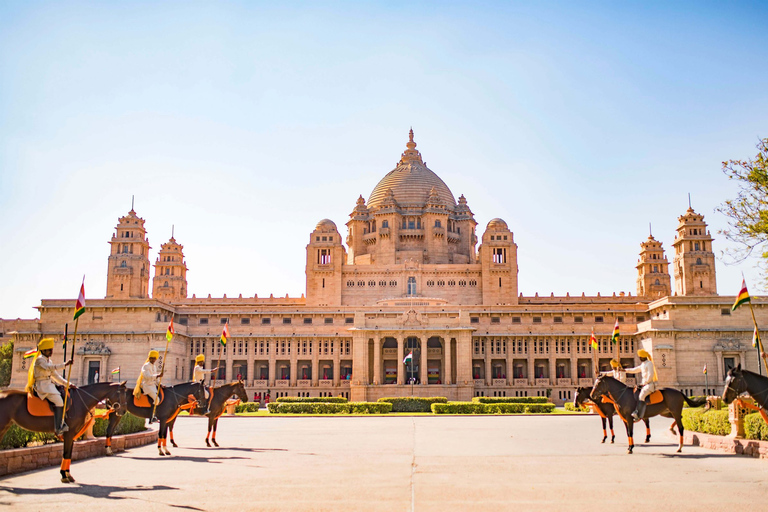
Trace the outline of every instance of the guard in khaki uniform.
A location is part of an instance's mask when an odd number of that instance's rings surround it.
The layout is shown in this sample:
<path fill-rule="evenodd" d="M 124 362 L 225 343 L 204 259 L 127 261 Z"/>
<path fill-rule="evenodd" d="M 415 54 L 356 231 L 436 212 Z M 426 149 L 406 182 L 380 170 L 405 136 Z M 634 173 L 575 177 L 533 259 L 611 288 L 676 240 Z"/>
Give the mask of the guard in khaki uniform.
<path fill-rule="evenodd" d="M 205 356 L 202 354 L 200 354 L 195 357 L 196 364 L 194 368 L 193 375 L 193 382 L 204 382 L 206 375 L 214 372 L 218 370 L 218 367 L 209 370 L 205 369 Z M 206 409 L 206 415 L 210 410 L 210 401 L 211 395 L 206 387 L 205 390 L 208 405 Z"/>
<path fill-rule="evenodd" d="M 610 363 L 612 370 L 605 372 L 600 372 L 600 376 L 609 376 L 614 378 L 624 384 L 626 384 L 626 371 L 622 368 L 617 360 L 611 358 Z"/>
<path fill-rule="evenodd" d="M 50 358 L 53 352 L 54 342 L 53 338 L 44 338 L 38 344 L 39 355 L 35 359 L 29 370 L 26 390 L 29 394 L 33 392 L 40 398 L 46 400 L 53 405 L 55 434 L 60 435 L 69 430 L 68 426 L 63 421 L 63 399 L 56 387 L 55 382 L 66 387 L 67 383 L 56 371 L 72 364 L 72 360 L 59 364 L 53 363 Z"/>
<path fill-rule="evenodd" d="M 151 350 L 146 361 L 142 367 L 134 392 L 134 396 L 138 396 L 142 393 L 146 394 L 152 401 L 153 406 L 157 402 L 158 396 L 158 379 L 162 377 L 164 372 L 158 372 L 155 363 L 159 356 L 159 352 L 155 350 Z M 150 419 L 150 423 L 157 421 L 154 416 Z"/>
<path fill-rule="evenodd" d="M 639 394 L 638 401 L 636 408 L 632 415 L 634 419 L 638 420 L 642 418 L 645 412 L 646 404 L 645 398 L 657 389 L 658 381 L 655 366 L 648 352 L 643 349 L 639 349 L 638 354 L 642 362 L 636 367 L 626 370 L 627 373 L 641 374 L 642 382 L 642 388 Z"/>

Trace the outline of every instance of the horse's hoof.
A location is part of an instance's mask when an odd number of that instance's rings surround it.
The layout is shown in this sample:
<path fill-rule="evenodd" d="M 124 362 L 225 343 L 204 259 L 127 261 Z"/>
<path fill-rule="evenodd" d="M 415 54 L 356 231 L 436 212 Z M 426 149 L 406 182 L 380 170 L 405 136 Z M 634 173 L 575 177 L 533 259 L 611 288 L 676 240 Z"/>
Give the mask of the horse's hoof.
<path fill-rule="evenodd" d="M 62 477 L 61 480 L 62 483 L 70 483 L 69 478 L 67 477 Z"/>
<path fill-rule="evenodd" d="M 73 478 L 71 474 L 68 473 L 67 475 L 69 484 L 70 483 L 75 483 L 75 479 Z"/>
<path fill-rule="evenodd" d="M 211 445 L 208 439 L 206 439 L 206 445 L 209 447 L 211 447 Z"/>
<path fill-rule="evenodd" d="M 165 453 L 161 450 L 159 450 L 159 456 L 165 456 Z"/>
<path fill-rule="evenodd" d="M 112 447 L 106 447 L 105 455 L 108 456 L 113 456 L 114 454 L 111 448 Z"/>
<path fill-rule="evenodd" d="M 176 442 L 172 440 L 171 442 L 172 446 L 176 448 L 177 447 L 179 446 L 175 443 Z"/>
<path fill-rule="evenodd" d="M 165 451 L 165 455 L 170 456 L 171 454 L 171 453 L 166 447 Z"/>
<path fill-rule="evenodd" d="M 645 443 L 649 443 L 651 439 L 650 435 L 649 437 L 648 435 L 645 440 Z"/>
<path fill-rule="evenodd" d="M 678 448 L 678 451 L 677 449 L 676 453 L 680 453 L 682 452 L 682 448 Z"/>
<path fill-rule="evenodd" d="M 607 438 L 605 437 L 604 437 L 601 442 L 602 443 L 604 444 L 605 443 Z"/>
<path fill-rule="evenodd" d="M 615 440 L 615 436 L 612 436 L 611 440 L 611 444 L 614 444 Z"/>
<path fill-rule="evenodd" d="M 219 446 L 215 439 L 211 441 L 213 442 L 212 443 L 217 447 L 219 447 Z"/>
<path fill-rule="evenodd" d="M 633 448 L 634 448 L 632 445 L 630 448 L 629 446 L 627 453 L 629 454 L 633 454 Z"/>

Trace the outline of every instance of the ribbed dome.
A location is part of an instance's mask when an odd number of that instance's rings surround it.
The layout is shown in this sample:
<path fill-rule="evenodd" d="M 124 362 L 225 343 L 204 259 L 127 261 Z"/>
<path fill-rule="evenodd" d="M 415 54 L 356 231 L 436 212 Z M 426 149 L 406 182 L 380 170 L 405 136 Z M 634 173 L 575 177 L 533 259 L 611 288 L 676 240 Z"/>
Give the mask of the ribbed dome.
<path fill-rule="evenodd" d="M 499 218 L 493 218 L 488 224 L 486 229 L 493 230 L 507 230 L 508 226 L 505 221 Z"/>
<path fill-rule="evenodd" d="M 323 219 L 317 223 L 316 227 L 316 231 L 334 231 L 338 229 L 335 223 L 329 219 Z"/>
<path fill-rule="evenodd" d="M 413 140 L 413 133 L 411 129 L 409 142 L 406 150 L 396 168 L 390 172 L 379 182 L 370 195 L 368 202 L 368 209 L 380 206 L 387 194 L 388 190 L 392 189 L 396 202 L 402 206 L 424 206 L 433 187 L 437 193 L 440 200 L 448 207 L 456 207 L 455 197 L 445 183 L 432 171 L 425 166 L 419 152 L 415 150 L 416 144 Z"/>

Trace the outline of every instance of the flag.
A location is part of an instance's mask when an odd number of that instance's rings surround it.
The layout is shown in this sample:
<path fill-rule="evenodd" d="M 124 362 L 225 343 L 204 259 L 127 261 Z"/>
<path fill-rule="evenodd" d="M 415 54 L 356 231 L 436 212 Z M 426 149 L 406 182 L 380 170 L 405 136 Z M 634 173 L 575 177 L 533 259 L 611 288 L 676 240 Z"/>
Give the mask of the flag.
<path fill-rule="evenodd" d="M 409 353 L 403 360 L 403 362 L 404 364 L 408 362 L 408 361 L 413 359 L 413 354 L 414 353 L 410 352 Z"/>
<path fill-rule="evenodd" d="M 593 328 L 590 338 L 590 344 L 593 350 L 597 351 L 598 349 L 598 343 L 594 333 L 594 329 Z"/>
<path fill-rule="evenodd" d="M 703 368 L 703 374 L 706 375 L 707 373 L 707 365 L 705 364 Z"/>
<path fill-rule="evenodd" d="M 733 306 L 732 307 L 732 311 L 735 311 L 737 307 L 745 303 L 751 302 L 750 297 L 748 293 L 746 284 L 743 278 L 741 290 L 737 296 Z"/>
<path fill-rule="evenodd" d="M 613 332 L 611 337 L 611 341 L 613 344 L 617 344 L 619 340 L 619 322 L 617 317 L 615 324 Z"/>
<path fill-rule="evenodd" d="M 753 347 L 758 348 L 760 339 L 759 338 L 759 333 L 756 326 L 754 329 L 752 343 Z"/>
<path fill-rule="evenodd" d="M 220 341 L 223 346 L 226 346 L 227 340 L 230 335 L 228 328 L 228 321 L 224 326 L 220 339 Z"/>
<path fill-rule="evenodd" d="M 173 325 L 173 317 L 172 317 L 168 327 L 167 329 L 166 336 L 167 341 L 169 342 L 172 340 L 173 336 L 175 333 Z"/>
<path fill-rule="evenodd" d="M 78 297 L 76 301 L 75 310 L 73 319 L 77 319 L 80 316 L 85 312 L 85 302 L 84 281 L 84 277 L 81 286 L 80 291 Z"/>
<path fill-rule="evenodd" d="M 120 368 L 118 365 L 118 367 L 112 370 L 111 373 L 113 375 L 119 375 L 120 373 Z"/>
<path fill-rule="evenodd" d="M 23 356 L 23 359 L 28 359 L 37 356 L 39 352 L 37 349 L 32 349 L 30 350 L 25 352 Z"/>

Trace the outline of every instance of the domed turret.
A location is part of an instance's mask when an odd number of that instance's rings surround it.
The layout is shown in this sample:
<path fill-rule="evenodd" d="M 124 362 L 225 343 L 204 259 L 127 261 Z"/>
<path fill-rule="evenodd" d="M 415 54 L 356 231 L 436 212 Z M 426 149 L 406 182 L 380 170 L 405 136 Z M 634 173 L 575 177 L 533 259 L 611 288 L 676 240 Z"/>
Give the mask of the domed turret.
<path fill-rule="evenodd" d="M 493 218 L 488 224 L 486 230 L 508 230 L 508 226 L 505 221 L 499 218 Z"/>
<path fill-rule="evenodd" d="M 317 223 L 315 230 L 323 232 L 332 232 L 337 231 L 337 227 L 335 223 L 329 219 L 323 219 Z"/>

